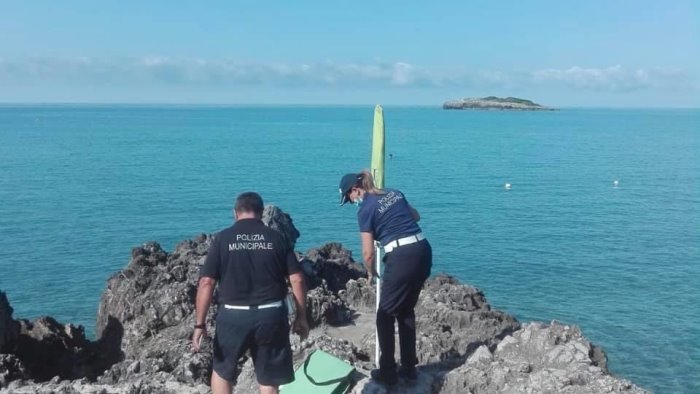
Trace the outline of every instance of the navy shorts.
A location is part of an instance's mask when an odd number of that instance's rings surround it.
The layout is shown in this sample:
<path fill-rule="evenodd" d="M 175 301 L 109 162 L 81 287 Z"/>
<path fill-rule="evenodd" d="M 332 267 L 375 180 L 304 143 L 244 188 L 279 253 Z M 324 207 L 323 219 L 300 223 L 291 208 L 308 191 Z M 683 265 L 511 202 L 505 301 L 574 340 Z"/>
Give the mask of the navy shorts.
<path fill-rule="evenodd" d="M 254 364 L 257 380 L 261 385 L 276 386 L 292 382 L 294 377 L 292 354 L 289 338 L 289 325 L 286 308 L 280 307 L 255 310 L 241 310 L 227 309 L 220 305 L 216 320 L 216 329 L 214 341 L 213 368 L 219 376 L 231 382 L 235 382 L 237 374 L 236 370 L 238 361 L 245 352 L 249 350 Z"/>

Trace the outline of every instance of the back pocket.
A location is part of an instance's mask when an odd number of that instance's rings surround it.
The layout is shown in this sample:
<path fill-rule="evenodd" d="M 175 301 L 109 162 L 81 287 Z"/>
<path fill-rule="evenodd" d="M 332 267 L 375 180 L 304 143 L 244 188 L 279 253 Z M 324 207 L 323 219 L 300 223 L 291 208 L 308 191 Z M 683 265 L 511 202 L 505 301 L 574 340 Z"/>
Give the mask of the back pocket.
<path fill-rule="evenodd" d="M 255 340 L 258 345 L 285 345 L 289 343 L 289 323 L 285 314 L 282 318 L 277 317 L 273 320 L 265 320 L 258 323 L 255 335 Z"/>

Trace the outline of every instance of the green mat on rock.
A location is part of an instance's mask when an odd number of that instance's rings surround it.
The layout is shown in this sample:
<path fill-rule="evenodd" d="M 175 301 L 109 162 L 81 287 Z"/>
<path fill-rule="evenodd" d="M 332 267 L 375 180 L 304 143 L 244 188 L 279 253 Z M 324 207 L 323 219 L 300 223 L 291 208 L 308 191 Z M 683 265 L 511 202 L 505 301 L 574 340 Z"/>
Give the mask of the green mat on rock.
<path fill-rule="evenodd" d="M 308 356 L 304 362 L 295 372 L 295 380 L 291 383 L 280 387 L 280 391 L 285 394 L 339 394 L 346 393 L 349 387 L 351 379 L 350 376 L 354 368 L 346 362 L 332 355 L 321 350 L 316 350 Z"/>

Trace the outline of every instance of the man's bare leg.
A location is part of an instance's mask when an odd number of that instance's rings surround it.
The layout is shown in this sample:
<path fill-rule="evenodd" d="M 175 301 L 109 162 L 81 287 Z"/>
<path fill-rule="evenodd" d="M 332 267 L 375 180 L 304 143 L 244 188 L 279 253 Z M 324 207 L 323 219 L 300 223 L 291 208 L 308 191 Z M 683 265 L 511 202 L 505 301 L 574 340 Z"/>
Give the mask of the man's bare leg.
<path fill-rule="evenodd" d="M 233 386 L 230 382 L 218 375 L 216 371 L 212 371 L 211 385 L 212 393 L 215 394 L 231 394 L 232 392 Z"/>
<path fill-rule="evenodd" d="M 279 392 L 279 387 L 277 386 L 268 386 L 260 385 L 260 393 L 263 394 L 278 394 Z"/>

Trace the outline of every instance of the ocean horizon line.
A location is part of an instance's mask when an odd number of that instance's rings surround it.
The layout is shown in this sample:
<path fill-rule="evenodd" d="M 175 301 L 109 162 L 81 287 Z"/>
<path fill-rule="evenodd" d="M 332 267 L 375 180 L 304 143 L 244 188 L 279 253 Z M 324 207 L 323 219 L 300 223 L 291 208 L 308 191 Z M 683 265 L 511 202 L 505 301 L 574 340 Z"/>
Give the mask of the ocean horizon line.
<path fill-rule="evenodd" d="M 386 108 L 441 108 L 443 104 L 405 104 L 385 103 L 364 104 L 356 103 L 352 104 L 332 103 L 214 103 L 156 102 L 0 102 L 0 108 L 27 107 L 140 107 L 149 108 L 157 107 L 222 108 L 339 108 L 357 108 L 372 107 L 379 105 Z M 575 106 L 556 106 L 552 108 L 561 109 L 604 110 L 700 110 L 700 106 L 695 107 L 689 106 L 660 106 L 656 107 L 650 106 Z M 478 110 L 486 112 L 490 111 L 501 112 L 496 110 Z M 521 112 L 510 110 L 502 110 L 509 112 Z M 462 111 L 470 111 L 466 109 Z"/>

